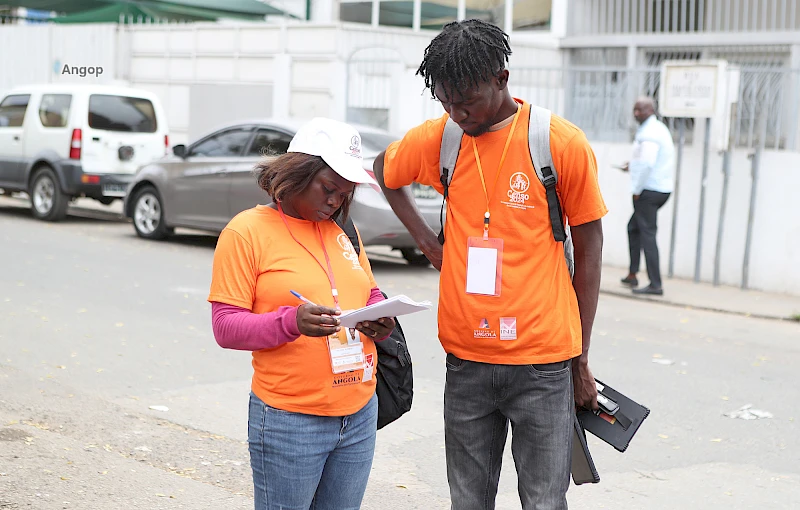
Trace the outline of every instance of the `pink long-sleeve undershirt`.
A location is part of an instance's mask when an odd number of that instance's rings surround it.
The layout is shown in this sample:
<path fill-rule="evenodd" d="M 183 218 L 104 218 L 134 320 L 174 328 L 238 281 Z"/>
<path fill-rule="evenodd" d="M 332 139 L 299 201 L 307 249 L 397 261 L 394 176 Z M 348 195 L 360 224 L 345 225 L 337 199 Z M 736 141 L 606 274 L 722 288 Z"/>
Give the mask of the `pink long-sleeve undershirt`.
<path fill-rule="evenodd" d="M 256 314 L 245 308 L 218 302 L 212 302 L 212 325 L 215 338 L 218 344 L 224 348 L 251 351 L 277 347 L 285 343 L 296 340 L 300 335 L 296 320 L 297 306 L 284 306 L 273 312 Z M 385 299 L 378 288 L 372 288 L 367 306 Z"/>

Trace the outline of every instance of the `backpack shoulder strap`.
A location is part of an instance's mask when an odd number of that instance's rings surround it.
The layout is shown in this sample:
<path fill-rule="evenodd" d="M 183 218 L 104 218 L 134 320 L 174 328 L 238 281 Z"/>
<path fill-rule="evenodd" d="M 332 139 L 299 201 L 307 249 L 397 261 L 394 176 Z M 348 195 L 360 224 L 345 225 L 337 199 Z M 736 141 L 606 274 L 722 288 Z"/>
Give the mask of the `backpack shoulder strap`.
<path fill-rule="evenodd" d="M 463 135 L 463 131 L 456 122 L 448 118 L 444 129 L 440 148 L 439 169 L 439 178 L 443 188 L 443 192 L 444 200 L 440 212 L 440 222 L 441 228 L 438 238 L 440 243 L 444 245 L 444 205 L 449 196 L 449 186 L 452 179 L 461 144 L 461 140 Z"/>
<path fill-rule="evenodd" d="M 463 131 L 456 122 L 448 118 L 444 130 L 440 150 L 439 168 L 440 172 L 440 181 L 444 187 L 444 191 L 445 199 L 447 196 L 447 190 L 451 181 L 460 149 L 461 141 L 463 135 Z"/>
<path fill-rule="evenodd" d="M 345 222 L 343 222 L 341 216 L 336 222 L 348 237 L 357 255 L 360 255 L 360 246 L 359 235 L 351 217 L 348 216 Z"/>
<path fill-rule="evenodd" d="M 561 206 L 556 189 L 558 181 L 558 173 L 553 162 L 550 147 L 550 127 L 551 111 L 537 106 L 531 105 L 530 110 L 529 133 L 528 137 L 531 159 L 538 178 L 545 188 L 552 231 L 556 242 L 563 242 L 567 239 Z"/>

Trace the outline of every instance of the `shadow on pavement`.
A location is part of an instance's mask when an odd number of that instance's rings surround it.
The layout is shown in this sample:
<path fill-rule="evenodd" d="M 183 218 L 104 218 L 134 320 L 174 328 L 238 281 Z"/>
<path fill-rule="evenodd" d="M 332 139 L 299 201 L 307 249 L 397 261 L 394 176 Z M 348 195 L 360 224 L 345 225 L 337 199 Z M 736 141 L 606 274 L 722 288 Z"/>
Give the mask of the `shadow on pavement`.
<path fill-rule="evenodd" d="M 52 224 L 81 224 L 99 221 L 105 221 L 117 223 L 125 223 L 130 221 L 115 211 L 106 211 L 99 209 L 88 209 L 70 206 L 66 218 L 58 222 L 52 222 Z M 31 211 L 29 203 L 25 200 L 14 198 L 12 199 L 4 200 L 4 204 L 0 205 L 0 215 L 4 215 L 13 216 L 17 218 L 33 221 L 41 221 L 34 218 Z"/>
<path fill-rule="evenodd" d="M 216 247 L 218 236 L 209 234 L 193 234 L 177 233 L 164 240 L 163 242 L 175 245 L 191 246 L 196 247 L 204 247 L 212 249 Z"/>

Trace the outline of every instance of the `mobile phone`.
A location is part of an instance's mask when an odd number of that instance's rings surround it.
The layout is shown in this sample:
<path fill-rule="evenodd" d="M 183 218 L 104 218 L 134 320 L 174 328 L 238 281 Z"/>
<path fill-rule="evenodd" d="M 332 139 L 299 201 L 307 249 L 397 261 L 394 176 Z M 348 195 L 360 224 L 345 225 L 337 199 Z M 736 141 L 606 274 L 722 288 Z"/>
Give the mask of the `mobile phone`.
<path fill-rule="evenodd" d="M 598 393 L 597 398 L 598 404 L 603 411 L 608 414 L 613 416 L 619 409 L 619 405 L 615 402 L 609 399 L 600 393 Z"/>

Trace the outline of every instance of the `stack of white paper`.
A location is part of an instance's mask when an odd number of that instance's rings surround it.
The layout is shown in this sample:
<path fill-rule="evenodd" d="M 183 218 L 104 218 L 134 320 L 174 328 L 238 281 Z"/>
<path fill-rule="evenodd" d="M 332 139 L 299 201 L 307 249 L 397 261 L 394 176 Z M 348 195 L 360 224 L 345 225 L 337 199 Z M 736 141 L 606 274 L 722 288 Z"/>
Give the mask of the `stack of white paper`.
<path fill-rule="evenodd" d="M 432 307 L 431 301 L 416 302 L 404 295 L 398 295 L 363 308 L 343 313 L 339 318 L 341 322 L 341 327 L 353 328 L 359 323 L 365 321 L 373 321 L 385 317 L 395 317 L 428 310 Z"/>

